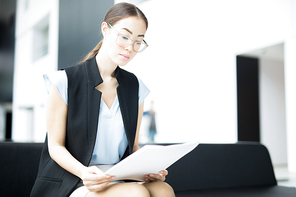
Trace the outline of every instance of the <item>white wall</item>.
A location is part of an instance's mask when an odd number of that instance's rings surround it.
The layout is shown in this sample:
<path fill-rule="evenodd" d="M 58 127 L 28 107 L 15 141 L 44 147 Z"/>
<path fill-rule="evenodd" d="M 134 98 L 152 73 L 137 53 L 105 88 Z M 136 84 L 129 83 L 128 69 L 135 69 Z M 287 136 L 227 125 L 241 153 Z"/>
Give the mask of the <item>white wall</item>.
<path fill-rule="evenodd" d="M 286 40 L 285 45 L 285 73 L 286 95 L 286 103 L 287 131 L 287 142 L 288 150 L 287 148 L 288 154 L 288 166 L 290 171 L 295 172 L 296 172 L 296 145 L 295 141 L 296 137 L 296 93 L 296 65 L 296 55 L 295 57 L 296 51 L 296 35 L 293 37 L 291 37 Z"/>
<path fill-rule="evenodd" d="M 295 91 L 296 87 L 296 58 L 295 53 L 296 55 L 296 11 L 295 13 L 296 7 L 296 0 L 290 0 L 290 10 L 289 14 L 290 18 L 289 22 L 291 26 L 288 36 L 285 42 L 285 69 L 286 99 L 286 103 L 287 129 L 288 163 L 288 167 L 291 172 L 296 172 L 296 155 L 295 153 L 296 149 L 296 145 L 295 141 L 296 137 L 296 95 Z"/>
<path fill-rule="evenodd" d="M 270 152 L 271 157 L 274 165 L 287 164 L 287 146 L 286 123 L 285 88 L 285 83 L 284 62 L 279 60 L 261 58 L 259 61 L 259 76 L 260 118 L 260 138 L 261 143 L 267 147 Z"/>
<path fill-rule="evenodd" d="M 289 0 L 259 0 L 193 1 L 186 0 L 182 1 L 152 0 L 139 5 L 148 18 L 149 22 L 149 27 L 145 37 L 150 46 L 143 54 L 139 54 L 126 68 L 136 73 L 146 84 L 151 90 L 150 99 L 154 99 L 158 117 L 159 134 L 156 139 L 163 142 L 196 140 L 202 142 L 233 142 L 237 140 L 236 81 L 236 55 L 248 51 L 282 42 L 286 37 L 290 26 L 288 12 Z"/>
<path fill-rule="evenodd" d="M 46 93 L 42 75 L 44 73 L 56 70 L 57 68 L 57 57 L 58 35 L 58 0 L 18 0 L 17 3 L 16 34 L 15 55 L 14 81 L 13 104 L 13 118 L 12 139 L 15 141 L 44 141 L 46 131 L 45 122 L 45 107 Z M 36 60 L 33 59 L 34 43 L 34 28 L 48 15 L 49 33 L 49 38 L 48 54 Z"/>

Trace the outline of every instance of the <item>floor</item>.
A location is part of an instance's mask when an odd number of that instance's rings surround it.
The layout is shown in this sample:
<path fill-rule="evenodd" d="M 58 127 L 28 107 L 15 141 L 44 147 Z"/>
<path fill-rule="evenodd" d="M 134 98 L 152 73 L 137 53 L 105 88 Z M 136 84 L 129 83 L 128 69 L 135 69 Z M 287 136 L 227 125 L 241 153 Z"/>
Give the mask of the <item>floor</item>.
<path fill-rule="evenodd" d="M 275 175 L 278 182 L 278 185 L 282 186 L 295 187 L 296 187 L 296 171 L 295 173 L 289 172 L 287 166 L 283 165 L 279 165 L 281 166 L 275 166 L 274 169 Z"/>

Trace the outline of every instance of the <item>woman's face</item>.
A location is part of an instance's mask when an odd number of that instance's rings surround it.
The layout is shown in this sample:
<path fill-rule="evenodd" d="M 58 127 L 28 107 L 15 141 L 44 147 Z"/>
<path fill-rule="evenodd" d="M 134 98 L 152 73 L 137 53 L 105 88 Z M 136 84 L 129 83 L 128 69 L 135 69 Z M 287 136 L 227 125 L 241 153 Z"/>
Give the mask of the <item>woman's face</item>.
<path fill-rule="evenodd" d="M 134 42 L 141 42 L 144 38 L 144 36 L 146 32 L 146 25 L 143 19 L 139 19 L 138 17 L 129 17 L 123 19 L 119 21 L 113 25 L 113 30 L 107 23 L 108 27 L 109 28 L 105 28 L 104 41 L 106 45 L 106 49 L 110 59 L 117 65 L 123 66 L 127 64 L 137 53 L 133 49 Z M 129 45 L 124 47 L 117 44 L 117 40 L 118 36 L 117 32 L 122 35 L 125 39 L 127 37 L 132 41 Z"/>

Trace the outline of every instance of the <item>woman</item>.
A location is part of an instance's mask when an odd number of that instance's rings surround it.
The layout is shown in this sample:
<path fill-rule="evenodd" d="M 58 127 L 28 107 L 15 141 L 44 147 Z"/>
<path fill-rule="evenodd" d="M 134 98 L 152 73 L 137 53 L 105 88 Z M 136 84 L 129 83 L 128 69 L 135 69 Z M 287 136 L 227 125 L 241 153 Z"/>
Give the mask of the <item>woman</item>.
<path fill-rule="evenodd" d="M 136 6 L 126 3 L 119 3 L 109 9 L 101 26 L 103 39 L 85 58 L 79 65 L 67 68 L 63 71 L 58 71 L 52 76 L 45 76 L 46 85 L 50 87 L 47 105 L 47 136 L 41 157 L 38 175 L 31 193 L 31 197 L 49 196 L 94 197 L 117 196 L 140 197 L 175 196 L 172 188 L 164 180 L 168 173 L 165 169 L 156 174 L 145 175 L 145 182 L 139 183 L 111 182 L 115 177 L 103 173 L 102 169 L 104 166 L 98 164 L 114 164 L 118 162 L 139 149 L 138 142 L 139 130 L 143 112 L 144 99 L 149 92 L 145 85 L 132 74 L 118 67 L 126 65 L 137 53 L 142 51 L 148 46 L 144 39 L 145 34 L 148 24 L 146 17 Z"/>

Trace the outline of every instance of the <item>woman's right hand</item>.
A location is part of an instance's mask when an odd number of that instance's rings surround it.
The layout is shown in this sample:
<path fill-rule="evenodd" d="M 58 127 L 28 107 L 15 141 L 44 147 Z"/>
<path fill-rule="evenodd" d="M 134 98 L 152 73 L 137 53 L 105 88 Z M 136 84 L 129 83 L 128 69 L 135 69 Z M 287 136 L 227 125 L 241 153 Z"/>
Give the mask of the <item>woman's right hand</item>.
<path fill-rule="evenodd" d="M 90 167 L 86 167 L 82 169 L 81 174 L 81 178 L 83 182 L 83 183 L 90 192 L 95 192 L 102 191 L 110 182 L 112 180 L 116 177 L 108 175 L 107 175 L 98 168 L 96 166 L 92 166 Z"/>

